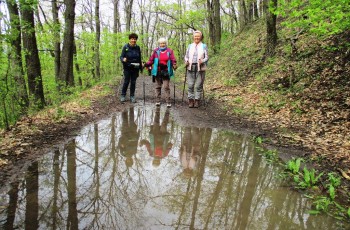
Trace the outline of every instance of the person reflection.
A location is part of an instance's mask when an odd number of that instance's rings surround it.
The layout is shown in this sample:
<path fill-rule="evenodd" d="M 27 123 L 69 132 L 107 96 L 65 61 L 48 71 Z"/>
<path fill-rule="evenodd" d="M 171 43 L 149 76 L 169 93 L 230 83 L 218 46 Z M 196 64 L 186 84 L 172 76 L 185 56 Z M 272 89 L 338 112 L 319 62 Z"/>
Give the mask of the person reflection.
<path fill-rule="evenodd" d="M 196 127 L 186 127 L 184 131 L 184 134 L 182 139 L 182 143 L 180 149 L 180 156 L 181 164 L 183 168 L 183 174 L 187 177 L 191 177 L 196 169 L 200 158 L 200 129 Z"/>
<path fill-rule="evenodd" d="M 149 155 L 153 157 L 152 165 L 155 167 L 159 166 L 162 158 L 167 157 L 173 145 L 170 141 L 169 143 L 170 134 L 167 130 L 167 126 L 169 121 L 169 109 L 166 110 L 162 123 L 160 125 L 160 107 L 157 107 L 155 113 L 153 125 L 151 125 L 150 136 L 149 134 L 150 141 L 144 139 L 140 141 L 140 146 L 144 146 L 145 145 L 148 151 Z"/>
<path fill-rule="evenodd" d="M 134 162 L 132 157 L 137 153 L 137 146 L 140 134 L 138 130 L 137 131 L 137 126 L 134 120 L 134 108 L 130 106 L 129 112 L 129 114 L 127 110 L 123 111 L 121 116 L 122 118 L 121 130 L 121 134 L 119 140 L 118 146 L 120 150 L 120 154 L 125 157 L 125 163 L 127 167 L 131 167 L 132 166 Z"/>

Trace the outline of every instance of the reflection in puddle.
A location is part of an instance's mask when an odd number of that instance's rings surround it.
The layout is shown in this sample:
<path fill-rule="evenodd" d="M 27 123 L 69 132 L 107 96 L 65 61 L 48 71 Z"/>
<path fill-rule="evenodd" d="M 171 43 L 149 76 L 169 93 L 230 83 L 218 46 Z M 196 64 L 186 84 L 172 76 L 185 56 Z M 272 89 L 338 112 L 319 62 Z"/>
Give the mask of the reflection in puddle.
<path fill-rule="evenodd" d="M 64 228 L 71 229 L 317 229 L 339 229 L 341 223 L 327 216 L 312 216 L 307 213 L 311 205 L 299 194 L 280 186 L 280 182 L 277 178 L 278 170 L 264 161 L 255 151 L 255 147 L 246 136 L 229 131 L 205 128 L 179 126 L 171 118 L 170 111 L 163 108 L 148 108 L 136 107 L 114 115 L 109 119 L 85 127 L 78 136 L 61 148 L 49 153 L 29 167 L 23 179 L 0 189 L 0 227 L 6 229 L 60 229 Z"/>

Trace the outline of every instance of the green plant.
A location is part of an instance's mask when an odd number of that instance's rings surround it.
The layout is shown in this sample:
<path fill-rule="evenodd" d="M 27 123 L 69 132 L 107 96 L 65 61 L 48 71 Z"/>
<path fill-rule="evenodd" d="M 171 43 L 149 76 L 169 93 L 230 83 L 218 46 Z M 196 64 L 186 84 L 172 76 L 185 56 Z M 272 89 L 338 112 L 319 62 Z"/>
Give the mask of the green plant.
<path fill-rule="evenodd" d="M 307 189 L 305 188 L 310 188 L 316 185 L 318 182 L 320 178 L 323 174 L 324 173 L 321 173 L 317 175 L 315 169 L 309 170 L 305 167 L 304 166 L 302 178 L 298 183 L 298 188 Z"/>
<path fill-rule="evenodd" d="M 329 173 L 328 174 L 328 181 L 330 184 L 331 185 L 336 188 L 341 184 L 341 178 L 338 176 L 333 172 Z"/>
<path fill-rule="evenodd" d="M 264 140 L 263 139 L 262 137 L 258 136 L 256 137 L 254 137 L 254 142 L 258 144 L 262 144 Z"/>
<path fill-rule="evenodd" d="M 335 199 L 336 195 L 336 188 L 340 185 L 341 181 L 341 178 L 336 175 L 336 174 L 332 172 L 333 173 L 328 173 L 328 184 L 325 186 L 328 188 L 328 192 L 330 197 L 332 201 Z"/>
<path fill-rule="evenodd" d="M 278 154 L 277 150 L 268 150 L 264 152 L 264 156 L 267 160 L 268 161 L 270 162 L 275 161 L 278 159 Z"/>
<path fill-rule="evenodd" d="M 310 214 L 317 214 L 321 212 L 327 212 L 329 208 L 329 207 L 332 203 L 332 202 L 329 198 L 324 196 L 319 196 L 321 197 L 317 197 L 317 198 L 313 203 L 314 207 L 315 205 L 315 210 Z"/>
<path fill-rule="evenodd" d="M 319 36 L 327 36 L 340 33 L 347 30 L 350 26 L 350 22 L 348 18 L 350 7 L 349 0 L 315 0 L 311 1 L 291 0 L 279 0 L 279 7 L 271 10 L 278 15 L 284 16 L 288 15 L 288 18 L 282 23 L 290 28 L 296 28 L 309 31 Z"/>
<path fill-rule="evenodd" d="M 335 189 L 333 185 L 329 185 L 328 188 L 329 195 L 332 201 L 334 201 L 336 194 Z"/>
<path fill-rule="evenodd" d="M 286 166 L 288 171 L 291 171 L 294 175 L 298 174 L 300 170 L 300 166 L 302 161 L 302 158 L 299 158 L 295 159 L 288 161 Z"/>

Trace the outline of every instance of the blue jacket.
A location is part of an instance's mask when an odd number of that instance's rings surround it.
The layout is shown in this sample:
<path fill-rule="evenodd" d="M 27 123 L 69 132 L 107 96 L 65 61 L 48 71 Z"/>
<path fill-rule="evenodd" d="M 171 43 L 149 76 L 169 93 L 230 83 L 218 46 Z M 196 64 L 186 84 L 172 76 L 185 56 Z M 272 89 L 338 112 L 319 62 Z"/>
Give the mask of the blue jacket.
<path fill-rule="evenodd" d="M 126 70 L 135 70 L 135 69 L 142 71 L 142 63 L 141 50 L 139 46 L 138 45 L 132 46 L 131 47 L 129 43 L 123 46 L 122 52 L 120 56 L 120 59 L 123 64 L 123 68 Z M 138 63 L 139 65 L 137 68 L 133 65 L 130 63 Z M 127 62 L 123 62 L 123 58 L 127 58 Z"/>

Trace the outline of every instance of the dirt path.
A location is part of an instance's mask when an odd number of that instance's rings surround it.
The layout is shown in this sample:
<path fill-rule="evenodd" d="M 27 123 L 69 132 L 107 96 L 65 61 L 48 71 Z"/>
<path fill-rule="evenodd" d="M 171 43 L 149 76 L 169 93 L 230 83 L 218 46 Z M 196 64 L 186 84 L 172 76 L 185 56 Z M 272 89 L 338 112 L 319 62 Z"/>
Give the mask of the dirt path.
<path fill-rule="evenodd" d="M 123 104 L 119 102 L 118 85 L 112 85 L 114 94 L 95 99 L 90 93 L 83 93 L 83 97 L 89 95 L 93 104 L 89 109 L 74 108 L 74 115 L 67 119 L 60 120 L 58 123 L 50 119 L 38 117 L 26 118 L 22 120 L 14 127 L 9 131 L 1 134 L 2 139 L 0 148 L 2 165 L 0 161 L 0 183 L 14 179 L 16 175 L 26 168 L 31 162 L 55 147 L 64 143 L 78 132 L 84 125 L 101 119 L 107 117 L 114 112 L 121 111 L 133 105 L 129 101 Z M 176 85 L 176 95 L 175 106 L 173 105 L 171 109 L 171 115 L 179 123 L 183 125 L 203 126 L 230 129 L 271 140 L 265 143 L 283 151 L 288 149 L 288 155 L 283 155 L 288 158 L 296 155 L 303 156 L 307 155 L 307 150 L 299 146 L 284 141 L 271 126 L 245 120 L 244 118 L 229 116 L 221 109 L 222 105 L 215 101 L 208 101 L 205 107 L 203 105 L 198 109 L 191 109 L 187 106 L 185 93 L 184 103 L 182 103 L 182 85 Z M 143 82 L 145 82 L 145 99 L 147 103 L 154 103 L 153 88 L 153 84 L 148 76 L 144 77 L 141 75 L 137 82 L 136 95 L 138 105 L 143 103 Z M 174 85 L 171 83 L 171 94 L 173 98 Z M 97 86 L 94 90 L 100 90 Z"/>

